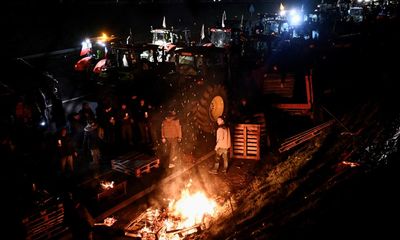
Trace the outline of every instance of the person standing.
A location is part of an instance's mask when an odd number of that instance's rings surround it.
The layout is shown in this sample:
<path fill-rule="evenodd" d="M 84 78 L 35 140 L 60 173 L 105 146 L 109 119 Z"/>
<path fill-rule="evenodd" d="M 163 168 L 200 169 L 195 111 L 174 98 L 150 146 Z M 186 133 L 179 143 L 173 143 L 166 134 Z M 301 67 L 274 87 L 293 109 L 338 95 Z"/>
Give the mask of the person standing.
<path fill-rule="evenodd" d="M 151 106 L 147 104 L 143 98 L 139 100 L 139 105 L 136 110 L 136 115 L 135 119 L 137 119 L 137 123 L 139 128 L 141 137 L 141 141 L 143 145 L 147 145 L 152 143 L 150 125 L 150 114 Z"/>
<path fill-rule="evenodd" d="M 100 164 L 100 160 L 101 156 L 100 147 L 99 131 L 98 124 L 94 121 L 90 120 L 87 124 L 84 129 L 84 145 L 90 152 L 91 161 L 94 167 L 98 168 Z"/>
<path fill-rule="evenodd" d="M 73 163 L 74 159 L 74 155 L 75 157 L 77 156 L 77 152 L 74 148 L 72 140 L 69 135 L 67 131 L 67 128 L 63 127 L 61 130 L 57 139 L 57 152 L 60 160 L 61 168 L 61 172 L 64 173 L 66 172 L 66 166 L 67 164 L 71 172 L 73 172 L 74 168 Z"/>
<path fill-rule="evenodd" d="M 231 137 L 229 128 L 226 125 L 224 120 L 221 116 L 217 118 L 217 121 L 218 127 L 216 135 L 216 143 L 215 148 L 216 154 L 215 159 L 214 166 L 212 170 L 210 170 L 210 173 L 214 174 L 218 174 L 221 158 L 223 161 L 223 166 L 222 173 L 226 173 L 228 168 L 228 150 L 230 149 L 231 145 Z"/>
<path fill-rule="evenodd" d="M 175 166 L 174 162 L 175 163 L 178 158 L 179 158 L 178 143 L 181 142 L 182 136 L 182 130 L 180 122 L 176 115 L 176 112 L 172 110 L 168 114 L 163 121 L 161 125 L 161 129 L 162 143 L 167 145 L 166 146 L 166 151 L 168 155 L 166 165 L 170 168 L 176 167 Z"/>
<path fill-rule="evenodd" d="M 126 146 L 132 146 L 133 144 L 133 124 L 134 122 L 132 114 L 127 107 L 127 104 L 123 103 L 122 102 L 120 110 L 119 108 L 118 120 L 120 126 L 122 143 Z"/>
<path fill-rule="evenodd" d="M 94 120 L 95 118 L 96 117 L 94 112 L 90 106 L 88 102 L 83 102 L 81 106 L 81 108 L 78 113 L 80 117 L 80 120 L 83 126 L 87 126 L 85 125 L 90 121 Z"/>

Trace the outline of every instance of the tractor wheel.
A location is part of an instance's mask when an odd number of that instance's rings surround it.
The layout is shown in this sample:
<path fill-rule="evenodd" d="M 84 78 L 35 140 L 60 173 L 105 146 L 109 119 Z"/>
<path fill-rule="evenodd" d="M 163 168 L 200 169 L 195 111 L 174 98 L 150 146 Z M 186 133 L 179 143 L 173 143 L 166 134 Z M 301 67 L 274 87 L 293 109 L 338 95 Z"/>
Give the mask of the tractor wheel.
<path fill-rule="evenodd" d="M 200 95 L 195 107 L 191 110 L 193 111 L 194 121 L 198 128 L 204 132 L 210 133 L 215 130 L 215 123 L 218 117 L 224 115 L 227 111 L 227 93 L 225 88 L 221 85 L 211 85 L 206 87 L 204 92 Z"/>

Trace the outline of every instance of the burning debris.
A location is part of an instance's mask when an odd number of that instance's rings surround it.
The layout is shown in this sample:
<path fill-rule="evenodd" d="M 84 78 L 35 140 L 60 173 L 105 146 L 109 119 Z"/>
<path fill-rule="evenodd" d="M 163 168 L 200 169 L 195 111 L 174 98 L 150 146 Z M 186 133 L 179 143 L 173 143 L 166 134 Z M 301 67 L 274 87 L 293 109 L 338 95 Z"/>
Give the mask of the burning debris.
<path fill-rule="evenodd" d="M 101 181 L 100 184 L 102 190 L 108 190 L 114 188 L 114 181 Z"/>
<path fill-rule="evenodd" d="M 217 213 L 217 205 L 216 201 L 207 197 L 204 192 L 198 191 L 192 194 L 190 191 L 191 182 L 182 190 L 180 199 L 176 200 L 174 199 L 168 200 L 168 206 L 165 208 L 156 208 L 150 207 L 127 225 L 125 229 L 125 236 L 136 237 L 146 240 L 150 240 L 157 239 L 162 240 L 183 239 L 195 233 L 199 233 L 203 230 L 208 229 L 213 219 Z"/>
<path fill-rule="evenodd" d="M 351 168 L 360 166 L 360 164 L 358 163 L 346 161 L 342 161 L 341 164 L 347 166 L 351 167 Z"/>
<path fill-rule="evenodd" d="M 96 223 L 93 225 L 100 226 L 104 226 L 111 227 L 117 220 L 116 218 L 112 217 L 107 217 L 107 219 L 106 217 L 102 223 Z"/>

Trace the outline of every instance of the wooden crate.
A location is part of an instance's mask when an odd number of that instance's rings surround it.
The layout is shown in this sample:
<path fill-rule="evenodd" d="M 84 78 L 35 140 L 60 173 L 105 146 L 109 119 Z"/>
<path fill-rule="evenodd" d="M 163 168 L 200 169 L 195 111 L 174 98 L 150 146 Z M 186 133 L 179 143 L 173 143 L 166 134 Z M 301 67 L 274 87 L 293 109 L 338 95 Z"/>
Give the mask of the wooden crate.
<path fill-rule="evenodd" d="M 141 177 L 143 173 L 150 173 L 151 169 L 157 168 L 160 166 L 160 162 L 159 158 L 141 153 L 130 153 L 132 154 L 125 155 L 118 159 L 115 159 L 111 161 L 112 169 L 126 174 L 131 175 L 138 177 Z"/>
<path fill-rule="evenodd" d="M 247 159 L 260 160 L 260 124 L 239 124 L 234 126 L 234 132 L 232 142 L 231 154 L 232 158 L 241 159 Z"/>
<path fill-rule="evenodd" d="M 31 240 L 48 239 L 53 238 L 58 235 L 67 230 L 67 228 L 64 224 L 64 207 L 62 203 L 57 204 L 48 206 L 47 208 L 43 209 L 32 215 L 23 219 L 22 222 L 25 228 L 26 232 L 26 240 Z"/>

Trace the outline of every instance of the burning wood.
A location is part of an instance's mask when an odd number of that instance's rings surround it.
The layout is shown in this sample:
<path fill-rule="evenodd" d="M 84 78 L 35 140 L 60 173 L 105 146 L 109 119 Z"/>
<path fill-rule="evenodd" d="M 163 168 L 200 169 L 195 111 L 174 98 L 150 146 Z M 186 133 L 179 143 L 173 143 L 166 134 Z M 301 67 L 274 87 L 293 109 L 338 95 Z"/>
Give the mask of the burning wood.
<path fill-rule="evenodd" d="M 348 166 L 350 166 L 352 168 L 353 167 L 357 167 L 361 165 L 358 163 L 346 161 L 342 161 L 341 164 Z"/>
<path fill-rule="evenodd" d="M 111 227 L 117 220 L 113 217 L 109 217 L 105 219 L 104 219 L 103 223 L 96 223 L 93 225 L 100 226 L 106 226 Z"/>
<path fill-rule="evenodd" d="M 162 209 L 154 208 L 149 208 L 132 221 L 128 225 L 125 229 L 125 236 L 138 237 L 145 240 L 151 240 L 156 239 L 163 240 L 182 239 L 187 236 L 208 228 L 216 213 L 217 203 L 212 199 L 207 198 L 203 192 L 196 192 L 192 195 L 189 191 L 190 183 L 181 191 L 181 198 L 177 200 L 170 200 L 167 208 Z"/>
<path fill-rule="evenodd" d="M 102 189 L 105 190 L 106 190 L 114 188 L 114 181 L 101 181 L 100 184 Z"/>

